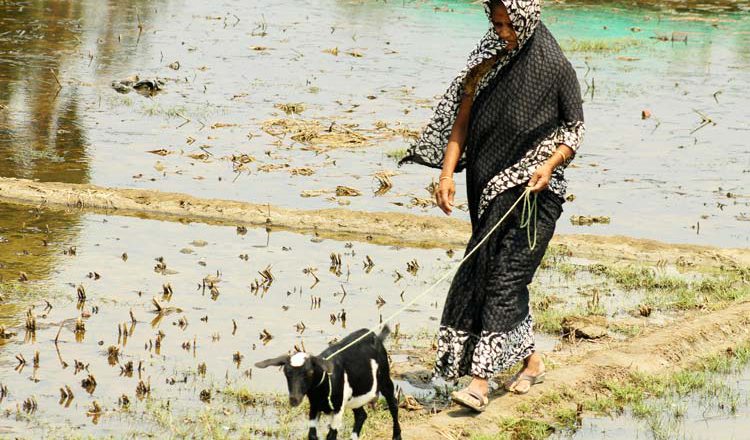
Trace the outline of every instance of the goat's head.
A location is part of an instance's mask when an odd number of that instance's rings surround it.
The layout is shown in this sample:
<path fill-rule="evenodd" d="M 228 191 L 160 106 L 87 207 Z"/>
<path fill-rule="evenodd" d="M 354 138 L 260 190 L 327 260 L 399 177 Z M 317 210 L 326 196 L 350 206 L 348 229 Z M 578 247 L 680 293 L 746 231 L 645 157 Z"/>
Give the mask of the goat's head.
<path fill-rule="evenodd" d="M 264 368 L 271 366 L 282 366 L 288 385 L 290 406 L 295 407 L 299 405 L 308 391 L 322 383 L 325 373 L 329 374 L 333 372 L 333 365 L 331 361 L 303 352 L 299 352 L 291 356 L 289 355 L 284 355 L 255 363 L 255 367 Z"/>

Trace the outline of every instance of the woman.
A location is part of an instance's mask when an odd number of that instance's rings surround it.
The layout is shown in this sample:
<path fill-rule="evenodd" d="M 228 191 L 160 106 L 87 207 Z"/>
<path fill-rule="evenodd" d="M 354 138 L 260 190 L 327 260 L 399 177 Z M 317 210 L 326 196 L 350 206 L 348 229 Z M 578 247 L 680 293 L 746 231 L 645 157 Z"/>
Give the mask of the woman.
<path fill-rule="evenodd" d="M 470 55 L 466 69 L 453 81 L 419 140 L 412 146 L 399 164 L 411 162 L 442 169 L 436 199 L 438 206 L 449 216 L 453 208 L 455 188 L 452 173 L 465 170 L 472 233 L 466 253 L 472 249 L 528 189 L 536 194 L 537 204 L 536 228 L 529 231 L 522 227 L 521 206 L 517 206 L 487 241 L 459 268 L 452 281 L 441 320 L 435 374 L 450 380 L 469 374 L 474 378 L 468 387 L 453 394 L 454 401 L 479 411 L 484 410 L 488 402 L 489 378 L 523 360 L 525 368 L 505 386 L 512 392 L 523 393 L 544 379 L 544 363 L 535 349 L 528 286 L 544 254 L 562 210 L 566 187 L 563 171 L 573 157 L 582 139 L 584 128 L 581 94 L 575 71 L 548 30 L 540 21 L 540 0 L 483 0 L 492 27 Z M 528 233 L 536 237 L 536 246 L 531 245 Z"/>

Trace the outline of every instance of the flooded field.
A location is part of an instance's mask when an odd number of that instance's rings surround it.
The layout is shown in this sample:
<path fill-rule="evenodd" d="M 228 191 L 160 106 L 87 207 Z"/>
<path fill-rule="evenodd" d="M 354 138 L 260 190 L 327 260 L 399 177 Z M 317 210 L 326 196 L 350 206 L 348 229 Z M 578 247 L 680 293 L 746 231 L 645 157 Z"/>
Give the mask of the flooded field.
<path fill-rule="evenodd" d="M 3 294 L 2 325 L 6 334 L 13 333 L 0 354 L 0 362 L 7 373 L 17 366 L 17 373 L 3 374 L 2 383 L 9 390 L 5 403 L 20 403 L 33 395 L 49 426 L 85 423 L 86 411 L 95 400 L 110 412 L 123 394 L 131 399 L 137 412 L 136 389 L 141 380 L 152 387 L 156 396 L 171 400 L 175 411 L 202 405 L 198 395 L 203 389 L 247 386 L 255 393 L 278 391 L 284 387 L 282 375 L 275 371 L 252 371 L 252 362 L 283 353 L 297 345 L 315 352 L 354 329 L 377 324 L 379 315 L 388 315 L 435 279 L 454 261 L 442 251 L 398 250 L 363 244 L 328 241 L 288 233 L 192 225 L 89 215 L 60 220 L 62 224 L 49 223 L 57 214 L 40 214 L 27 208 L 3 205 Z M 444 293 L 416 304 L 397 322 L 399 330 L 411 334 L 435 324 Z M 59 387 L 70 385 L 77 397 L 72 406 L 58 406 Z M 79 384 L 90 374 L 98 384 L 87 394 Z M 114 434 L 123 428 L 122 424 L 106 422 L 101 432 Z M 35 317 L 36 331 L 26 331 L 26 309 Z M 419 269 L 407 271 L 407 263 L 416 261 Z M 19 354 L 30 362 L 26 368 L 19 363 Z M 26 421 L 21 419 L 11 431 L 16 432 Z M 39 352 L 39 368 L 30 363 Z M 342 259 L 332 265 L 331 254 Z M 136 370 L 125 374 L 127 364 Z"/>
<path fill-rule="evenodd" d="M 261 435 L 274 436 L 303 429 L 301 416 L 280 428 L 285 406 L 276 407 L 274 393 L 284 390 L 283 376 L 276 371 L 254 370 L 251 363 L 297 348 L 316 352 L 354 329 L 373 326 L 426 288 L 460 259 L 460 252 L 383 247 L 360 242 L 342 242 L 272 230 L 185 224 L 63 211 L 53 211 L 1 204 L 2 304 L 0 320 L 4 342 L 0 360 L 5 372 L 0 379 L 6 390 L 1 404 L 8 410 L 0 425 L 8 434 L 50 429 L 64 436 L 72 425 L 90 434 L 135 434 L 166 429 L 175 436 L 203 426 L 195 414 L 217 408 L 246 415 L 236 423 Z M 567 258 L 564 249 L 552 248 L 533 286 L 540 349 L 569 351 L 558 342 L 565 316 L 598 316 L 599 331 L 615 339 L 624 339 L 648 325 L 674 321 L 664 292 L 656 302 L 653 288 L 643 281 L 635 287 L 626 271 L 615 276 L 588 261 Z M 398 335 L 391 344 L 396 369 L 409 360 L 414 347 L 430 347 L 448 282 L 393 321 Z M 403 390 L 428 402 L 436 393 L 424 380 L 425 375 L 406 375 L 399 382 Z M 700 280 L 701 275 L 667 267 L 655 279 Z M 174 428 L 163 420 L 164 404 L 175 417 L 195 418 L 192 426 Z M 653 309 L 648 318 L 632 318 L 644 304 Z M 58 390 L 71 388 L 74 398 L 70 400 Z M 229 429 L 228 435 L 244 432 L 239 428 Z M 23 405 L 33 398 L 33 408 Z"/>
<path fill-rule="evenodd" d="M 56 3 L 11 1 L 0 6 L 0 58 L 0 104 L 2 175 L 123 187 L 147 188 L 313 209 L 343 205 L 359 210 L 408 210 L 440 216 L 425 188 L 437 172 L 416 166 L 395 167 L 395 159 L 429 117 L 431 105 L 464 61 L 465 55 L 486 28 L 485 19 L 469 2 L 403 2 L 331 1 L 299 3 L 140 1 Z M 610 224 L 582 227 L 561 221 L 560 232 L 587 232 L 736 247 L 748 245 L 749 195 L 745 188 L 750 170 L 750 154 L 742 141 L 750 115 L 742 101 L 748 82 L 750 36 L 745 3 L 730 2 L 735 7 L 685 11 L 573 3 L 546 5 L 545 19 L 573 61 L 586 96 L 588 132 L 581 154 L 568 174 L 575 200 L 566 206 L 566 215 L 609 215 Z M 378 172 L 391 175 L 392 189 L 379 192 Z M 359 191 L 359 196 L 336 196 L 339 184 Z M 126 82 L 136 78 L 147 81 L 139 94 Z M 641 120 L 644 109 L 652 116 Z"/>
<path fill-rule="evenodd" d="M 344 206 L 350 210 L 408 212 L 439 216 L 427 187 L 438 172 L 415 166 L 396 167 L 396 160 L 430 115 L 430 109 L 487 25 L 483 14 L 469 1 L 190 2 L 183 0 L 78 1 L 0 1 L 0 176 L 164 191 L 306 209 Z M 0 436 L 53 436 L 289 438 L 305 431 L 304 414 L 285 405 L 283 376 L 277 371 L 252 369 L 253 362 L 299 348 L 316 352 L 355 329 L 373 326 L 426 288 L 461 258 L 463 250 L 384 247 L 363 241 L 346 242 L 264 228 L 161 221 L 27 205 L 0 204 Z M 546 5 L 544 18 L 575 65 L 585 94 L 588 133 L 579 157 L 568 172 L 571 198 L 557 232 L 628 235 L 664 241 L 741 248 L 750 246 L 750 152 L 744 140 L 750 130 L 746 91 L 750 84 L 750 7 L 744 1 L 704 5 L 671 1 L 664 7 L 564 2 Z M 717 253 L 715 268 L 698 267 L 687 255 L 649 265 L 589 261 L 558 245 L 550 249 L 531 289 L 539 349 L 549 353 L 553 367 L 563 369 L 575 356 L 684 321 L 688 315 L 719 310 L 750 295 L 750 271 Z M 660 417 L 640 418 L 630 401 L 621 417 L 585 417 L 574 432 L 562 430 L 562 438 L 664 438 L 664 431 L 685 438 L 708 438 L 718 429 L 728 439 L 746 430 L 748 370 L 737 366 L 718 397 L 705 390 L 648 400 Z M 403 417 L 419 420 L 444 407 L 445 392 L 426 381 L 448 280 L 396 319 L 390 346 L 398 387 L 422 401 L 424 409 L 402 411 Z M 609 216 L 608 224 L 575 226 L 568 216 Z M 459 205 L 465 191 L 459 179 Z"/>

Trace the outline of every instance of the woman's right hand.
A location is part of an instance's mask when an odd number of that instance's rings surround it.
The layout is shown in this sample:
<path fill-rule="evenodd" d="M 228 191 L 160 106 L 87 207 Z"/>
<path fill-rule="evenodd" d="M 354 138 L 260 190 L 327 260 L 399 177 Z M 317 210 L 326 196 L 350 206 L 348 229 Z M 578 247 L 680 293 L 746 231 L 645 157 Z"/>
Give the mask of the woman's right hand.
<path fill-rule="evenodd" d="M 455 181 L 451 178 L 449 179 L 441 179 L 439 182 L 438 188 L 435 193 L 437 206 L 447 215 L 451 215 L 454 201 L 455 189 Z"/>

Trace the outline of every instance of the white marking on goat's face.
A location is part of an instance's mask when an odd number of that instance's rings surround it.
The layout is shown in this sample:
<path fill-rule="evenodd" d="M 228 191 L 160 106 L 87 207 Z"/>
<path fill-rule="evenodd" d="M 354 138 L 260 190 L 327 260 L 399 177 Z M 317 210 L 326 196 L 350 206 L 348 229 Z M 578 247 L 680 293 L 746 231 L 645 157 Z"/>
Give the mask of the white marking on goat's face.
<path fill-rule="evenodd" d="M 356 396 L 352 396 L 352 390 L 345 378 L 345 389 L 348 388 L 350 398 L 345 401 L 345 406 L 352 409 L 361 407 L 376 398 L 378 390 L 377 374 L 378 364 L 374 359 L 371 359 L 372 376 L 373 382 L 371 390 L 370 390 L 364 394 Z"/>
<path fill-rule="evenodd" d="M 309 356 L 307 353 L 303 352 L 299 352 L 291 356 L 289 364 L 293 367 L 299 367 L 303 366 L 306 360 Z"/>

